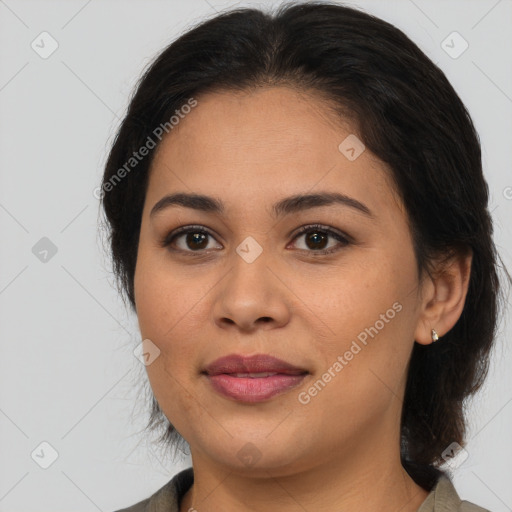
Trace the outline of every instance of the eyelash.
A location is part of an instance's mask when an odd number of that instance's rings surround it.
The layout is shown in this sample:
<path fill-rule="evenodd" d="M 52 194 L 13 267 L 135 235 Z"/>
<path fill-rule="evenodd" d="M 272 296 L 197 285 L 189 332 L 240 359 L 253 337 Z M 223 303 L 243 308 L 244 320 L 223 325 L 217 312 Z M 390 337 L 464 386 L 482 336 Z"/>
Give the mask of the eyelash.
<path fill-rule="evenodd" d="M 301 250 L 316 255 L 326 255 L 334 253 L 351 244 L 352 242 L 351 238 L 338 232 L 319 224 L 314 224 L 301 227 L 292 240 L 295 240 L 304 233 L 313 232 L 318 232 L 332 237 L 341 242 L 341 248 L 339 245 L 333 248 L 318 250 Z M 211 233 L 203 227 L 198 225 L 185 226 L 173 231 L 162 240 L 161 245 L 164 248 L 170 246 L 173 241 L 180 236 L 192 233 L 197 233 L 209 235 L 210 237 L 215 238 L 212 233 Z M 176 252 L 185 253 L 191 256 L 195 256 L 204 255 L 205 249 L 195 251 L 178 249 L 170 249 Z"/>

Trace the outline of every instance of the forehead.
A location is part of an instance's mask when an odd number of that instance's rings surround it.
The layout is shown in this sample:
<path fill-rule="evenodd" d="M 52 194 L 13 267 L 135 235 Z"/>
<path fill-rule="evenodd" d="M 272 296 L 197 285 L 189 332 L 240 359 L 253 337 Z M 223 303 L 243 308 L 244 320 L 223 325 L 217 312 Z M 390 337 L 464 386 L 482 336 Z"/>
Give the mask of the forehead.
<path fill-rule="evenodd" d="M 317 189 L 337 191 L 364 199 L 367 204 L 372 203 L 375 208 L 384 207 L 393 194 L 387 167 L 366 149 L 353 161 L 340 148 L 344 148 L 344 140 L 357 141 L 354 128 L 349 121 L 336 115 L 321 97 L 286 87 L 273 87 L 241 92 L 221 92 L 209 93 L 197 98 L 197 106 L 184 116 L 160 144 L 153 160 L 148 191 L 149 200 L 157 201 L 163 193 L 176 190 L 208 194 L 226 198 L 227 207 L 233 200 L 242 203 L 248 208 L 264 196 L 273 202 L 286 195 L 313 192 Z"/>

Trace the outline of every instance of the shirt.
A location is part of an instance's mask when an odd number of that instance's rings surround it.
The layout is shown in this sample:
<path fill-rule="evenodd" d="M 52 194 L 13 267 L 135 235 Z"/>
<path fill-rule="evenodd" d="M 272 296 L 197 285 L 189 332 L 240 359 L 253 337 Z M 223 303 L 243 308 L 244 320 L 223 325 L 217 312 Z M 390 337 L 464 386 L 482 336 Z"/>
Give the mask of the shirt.
<path fill-rule="evenodd" d="M 116 511 L 117 512 L 179 512 L 179 505 L 182 498 L 193 484 L 193 468 L 191 467 L 178 473 L 168 482 L 148 498 L 141 501 L 128 508 Z M 441 476 L 425 500 L 417 511 L 418 512 L 491 512 L 471 503 L 460 499 L 450 479 L 446 476 Z"/>

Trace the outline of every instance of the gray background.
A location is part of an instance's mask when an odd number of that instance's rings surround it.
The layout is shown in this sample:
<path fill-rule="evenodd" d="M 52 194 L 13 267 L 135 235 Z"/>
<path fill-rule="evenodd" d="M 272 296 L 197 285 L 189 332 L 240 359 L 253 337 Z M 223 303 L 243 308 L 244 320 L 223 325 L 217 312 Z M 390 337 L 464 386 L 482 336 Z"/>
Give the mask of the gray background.
<path fill-rule="evenodd" d="M 132 354 L 139 340 L 136 319 L 126 311 L 116 292 L 98 230 L 98 201 L 92 192 L 99 184 L 107 148 L 124 113 L 132 87 L 146 65 L 163 47 L 205 16 L 237 4 L 267 6 L 278 2 L 158 1 L 44 1 L 0 0 L 0 230 L 2 237 L 0 256 L 0 440 L 0 511 L 110 511 L 147 497 L 191 461 L 186 458 L 176 461 L 159 452 L 140 431 L 145 424 L 145 396 L 149 397 L 144 367 Z M 346 2 L 388 20 L 406 32 L 444 71 L 469 109 L 481 137 L 485 172 L 490 186 L 496 243 L 509 269 L 512 258 L 512 141 L 511 0 L 449 1 L 403 0 Z M 461 496 L 497 512 L 512 510 L 512 385 L 511 326 L 503 321 L 489 378 L 483 391 L 471 404 L 468 456 L 454 471 L 454 481 Z M 459 56 L 464 40 L 450 34 L 456 30 L 470 46 Z M 40 466 L 52 462 L 52 449 L 59 455 L 47 469 Z M 58 50 L 43 59 L 54 43 Z"/>

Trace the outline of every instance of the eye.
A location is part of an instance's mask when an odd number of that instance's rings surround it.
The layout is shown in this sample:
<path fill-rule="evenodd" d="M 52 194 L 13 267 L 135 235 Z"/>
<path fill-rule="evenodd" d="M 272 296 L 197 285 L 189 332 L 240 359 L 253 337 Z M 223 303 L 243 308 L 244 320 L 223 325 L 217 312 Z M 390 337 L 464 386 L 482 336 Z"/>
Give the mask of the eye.
<path fill-rule="evenodd" d="M 311 225 L 307 226 L 303 226 L 295 236 L 294 241 L 304 236 L 305 248 L 299 249 L 319 255 L 333 253 L 340 250 L 340 246 L 344 247 L 350 244 L 350 237 L 342 235 L 342 234 L 329 228 L 319 225 Z M 186 253 L 199 253 L 213 249 L 209 244 L 208 238 L 214 239 L 213 235 L 202 226 L 184 226 L 172 232 L 164 238 L 161 243 L 161 247 L 171 247 L 172 250 L 180 251 Z M 336 240 L 339 244 L 334 244 L 329 247 L 329 238 Z"/>
<path fill-rule="evenodd" d="M 295 236 L 294 240 L 304 236 L 305 250 L 317 254 L 326 254 L 333 253 L 340 250 L 340 245 L 343 247 L 350 244 L 349 237 L 344 236 L 340 233 L 329 228 L 319 225 L 311 225 L 300 228 L 299 233 Z M 329 238 L 332 238 L 340 242 L 329 248 L 328 243 Z"/>
<path fill-rule="evenodd" d="M 162 247 L 166 247 L 170 246 L 178 241 L 182 241 L 181 245 L 177 243 L 177 250 L 184 252 L 198 252 L 213 248 L 208 246 L 209 242 L 208 237 L 213 239 L 213 235 L 202 226 L 184 226 L 174 231 L 165 237 L 165 238 L 162 242 Z"/>

